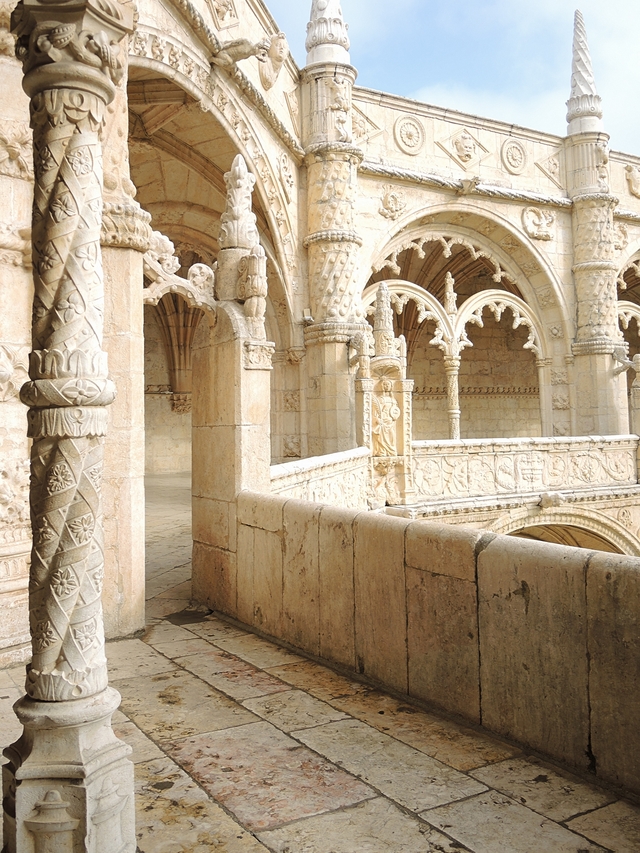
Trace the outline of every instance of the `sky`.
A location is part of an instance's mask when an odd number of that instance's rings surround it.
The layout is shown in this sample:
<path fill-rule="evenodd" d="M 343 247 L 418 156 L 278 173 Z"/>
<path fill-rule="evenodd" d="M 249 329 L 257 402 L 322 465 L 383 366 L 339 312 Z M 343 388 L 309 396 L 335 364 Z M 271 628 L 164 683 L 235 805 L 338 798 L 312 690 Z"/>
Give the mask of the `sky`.
<path fill-rule="evenodd" d="M 575 0 L 378 0 L 342 0 L 343 16 L 349 25 L 352 64 L 358 69 L 358 85 L 410 97 L 425 102 L 561 135 L 566 134 L 566 102 L 570 93 L 571 57 Z M 611 136 L 611 148 L 640 156 L 640 0 L 577 0 L 586 24 L 598 91 L 603 99 L 605 129 Z M 306 60 L 304 41 L 312 0 L 265 0 L 271 12 L 288 39 L 295 60 L 301 68 Z"/>

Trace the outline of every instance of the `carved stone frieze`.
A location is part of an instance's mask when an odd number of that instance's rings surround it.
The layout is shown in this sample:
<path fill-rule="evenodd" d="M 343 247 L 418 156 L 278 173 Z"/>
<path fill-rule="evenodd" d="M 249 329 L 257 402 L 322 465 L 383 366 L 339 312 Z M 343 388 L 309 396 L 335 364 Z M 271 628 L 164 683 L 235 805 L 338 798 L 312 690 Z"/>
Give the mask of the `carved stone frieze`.
<path fill-rule="evenodd" d="M 273 370 L 273 356 L 275 352 L 275 344 L 268 342 L 245 341 L 243 355 L 243 367 L 248 370 Z"/>
<path fill-rule="evenodd" d="M 28 180 L 33 180 L 33 152 L 31 131 L 26 123 L 12 122 L 4 122 L 0 130 L 0 175 Z"/>
<path fill-rule="evenodd" d="M 422 446 L 420 442 L 414 443 L 414 475 L 417 494 L 422 499 L 438 497 L 480 497 L 485 495 L 533 493 L 561 489 L 587 489 L 595 486 L 635 484 L 637 475 L 634 442 L 626 439 L 608 443 L 604 448 L 596 440 L 574 439 L 525 439 L 519 447 L 512 443 L 501 445 L 499 440 L 465 441 L 462 447 L 454 449 L 436 445 Z"/>
<path fill-rule="evenodd" d="M 20 389 L 28 378 L 28 351 L 26 346 L 0 343 L 0 402 L 4 402 L 18 397 Z"/>
<path fill-rule="evenodd" d="M 331 457 L 325 458 L 321 464 L 307 460 L 286 463 L 271 467 L 271 487 L 273 493 L 295 499 L 314 501 L 354 509 L 368 509 L 368 486 L 370 478 L 369 469 L 370 463 L 368 451 L 359 448 Z"/>
<path fill-rule="evenodd" d="M 23 266 L 26 268 L 31 268 L 31 229 L 25 226 L 23 227 L 5 223 L 0 223 L 0 264 L 6 264 L 12 266 Z"/>
<path fill-rule="evenodd" d="M 129 248 L 142 252 L 146 252 L 150 245 L 152 235 L 151 224 L 151 215 L 140 207 L 134 200 L 128 202 L 104 202 L 100 241 L 103 246 Z"/>
<path fill-rule="evenodd" d="M 556 221 L 556 216 L 553 212 L 533 207 L 528 207 L 523 211 L 522 218 L 524 229 L 528 236 L 537 240 L 549 241 L 553 239 L 553 234 L 552 229 Z"/>
<path fill-rule="evenodd" d="M 174 413 L 183 414 L 189 414 L 192 410 L 192 397 L 191 393 L 171 393 L 171 408 Z"/>
<path fill-rule="evenodd" d="M 387 185 L 383 187 L 383 193 L 378 213 L 385 218 L 395 221 L 402 215 L 407 205 L 404 193 L 392 185 Z"/>

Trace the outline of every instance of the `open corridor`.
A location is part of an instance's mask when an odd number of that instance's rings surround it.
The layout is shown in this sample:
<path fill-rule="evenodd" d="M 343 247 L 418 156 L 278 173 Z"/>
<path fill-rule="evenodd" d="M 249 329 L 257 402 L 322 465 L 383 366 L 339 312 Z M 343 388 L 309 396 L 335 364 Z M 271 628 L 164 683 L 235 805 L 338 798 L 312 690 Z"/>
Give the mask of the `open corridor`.
<path fill-rule="evenodd" d="M 513 746 L 423 710 L 293 653 L 215 616 L 189 607 L 190 575 L 190 485 L 188 476 L 148 478 L 148 629 L 142 638 L 108 643 L 111 682 L 122 694 L 122 707 L 113 720 L 118 735 L 133 746 L 137 786 L 138 842 L 140 853 L 395 853 L 594 853 L 637 853 L 640 849 L 640 809 L 599 788 L 521 753 Z M 23 671 L 20 667 L 0 672 L 0 740 L 6 745 L 19 734 L 10 706 L 20 695 Z"/>

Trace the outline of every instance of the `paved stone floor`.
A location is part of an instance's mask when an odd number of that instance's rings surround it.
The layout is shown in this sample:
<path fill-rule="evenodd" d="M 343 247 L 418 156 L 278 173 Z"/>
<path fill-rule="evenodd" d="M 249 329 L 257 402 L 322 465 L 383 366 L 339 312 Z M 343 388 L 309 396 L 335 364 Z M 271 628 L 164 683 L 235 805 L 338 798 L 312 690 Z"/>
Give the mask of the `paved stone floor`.
<path fill-rule="evenodd" d="M 597 853 L 638 853 L 640 849 L 640 810 L 611 794 L 522 753 L 508 744 L 416 708 L 287 651 L 211 615 L 189 609 L 189 477 L 153 477 L 148 483 L 148 628 L 143 638 L 108 644 L 111 682 L 122 693 L 122 705 L 114 720 L 118 734 L 132 745 L 137 779 L 138 844 L 140 853 L 427 853 Z M 22 669 L 0 671 L 0 742 L 7 743 L 19 732 L 8 710 L 20 693 Z"/>

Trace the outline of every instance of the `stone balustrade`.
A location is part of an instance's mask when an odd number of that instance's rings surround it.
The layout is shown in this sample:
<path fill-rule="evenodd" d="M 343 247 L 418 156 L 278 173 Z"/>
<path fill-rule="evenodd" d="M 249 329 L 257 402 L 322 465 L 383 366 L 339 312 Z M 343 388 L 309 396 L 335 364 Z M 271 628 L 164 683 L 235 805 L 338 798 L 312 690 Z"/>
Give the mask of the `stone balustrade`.
<path fill-rule="evenodd" d="M 640 559 L 536 542 L 465 528 L 332 507 L 251 492 L 240 493 L 237 506 L 238 596 L 230 615 L 301 650 L 334 663 L 396 691 L 483 725 L 489 730 L 604 780 L 640 794 L 640 730 L 637 725 L 637 684 L 640 677 L 640 646 L 637 639 L 637 615 L 640 604 Z"/>
<path fill-rule="evenodd" d="M 363 509 L 368 509 L 367 497 L 370 477 L 369 466 L 370 451 L 366 448 L 357 448 L 354 450 L 297 460 L 277 465 L 271 466 L 271 491 L 283 497 L 326 503 L 336 506 Z"/>
<path fill-rule="evenodd" d="M 416 500 L 421 501 L 442 498 L 470 498 L 496 495 L 531 494 L 553 491 L 589 489 L 598 486 L 622 486 L 636 485 L 638 481 L 637 460 L 638 436 L 590 436 L 571 438 L 526 438 L 412 442 Z"/>

